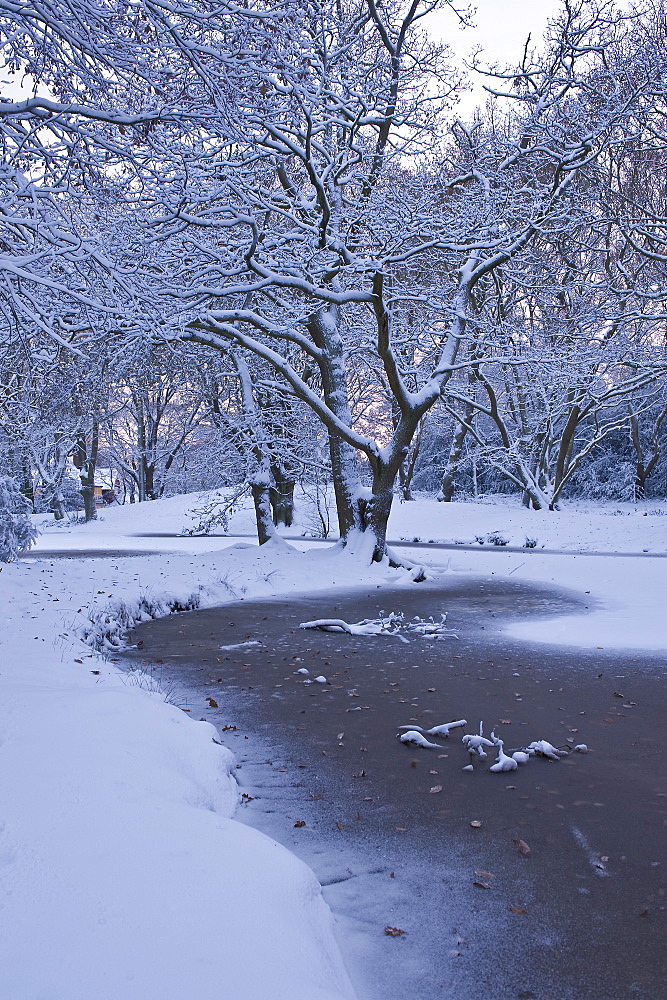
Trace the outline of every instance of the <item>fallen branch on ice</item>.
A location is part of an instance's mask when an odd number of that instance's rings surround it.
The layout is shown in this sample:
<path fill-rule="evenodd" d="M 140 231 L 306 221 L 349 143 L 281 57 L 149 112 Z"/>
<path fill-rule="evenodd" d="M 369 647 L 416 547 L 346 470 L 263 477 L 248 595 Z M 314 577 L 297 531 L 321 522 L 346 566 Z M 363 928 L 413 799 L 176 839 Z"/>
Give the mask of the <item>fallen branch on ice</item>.
<path fill-rule="evenodd" d="M 402 613 L 391 613 L 377 619 L 367 619 L 357 623 L 349 623 L 341 619 L 326 618 L 300 623 L 299 627 L 303 629 L 318 629 L 324 631 L 344 632 L 353 635 L 392 635 L 404 640 L 405 633 L 428 639 L 439 639 L 447 637 L 458 638 L 457 634 L 445 625 L 446 615 L 442 614 L 439 623 L 431 619 L 422 619 L 417 617 L 407 622 Z"/>
<path fill-rule="evenodd" d="M 400 726 L 399 729 L 404 730 L 415 731 L 429 735 L 435 735 L 448 738 L 450 730 L 468 725 L 466 720 L 457 720 L 449 723 L 438 725 L 426 730 L 417 725 L 408 725 Z"/>
<path fill-rule="evenodd" d="M 415 745 L 423 748 L 440 749 L 440 745 L 430 742 L 419 732 L 415 730 L 411 730 L 402 734 L 399 734 L 399 738 L 402 743 L 411 745 Z"/>

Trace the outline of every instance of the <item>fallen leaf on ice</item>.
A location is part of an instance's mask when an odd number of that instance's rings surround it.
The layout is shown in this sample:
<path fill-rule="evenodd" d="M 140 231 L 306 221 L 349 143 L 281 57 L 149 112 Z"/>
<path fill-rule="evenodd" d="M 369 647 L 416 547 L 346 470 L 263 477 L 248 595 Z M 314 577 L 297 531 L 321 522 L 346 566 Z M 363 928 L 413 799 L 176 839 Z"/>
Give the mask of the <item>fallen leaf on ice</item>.
<path fill-rule="evenodd" d="M 523 907 L 513 906 L 509 906 L 508 909 L 511 913 L 516 914 L 527 915 L 529 910 Z"/>
<path fill-rule="evenodd" d="M 482 827 L 482 821 L 476 819 L 471 821 L 470 822 L 470 826 L 473 828 L 477 829 Z"/>
<path fill-rule="evenodd" d="M 407 933 L 404 930 L 388 925 L 384 929 L 385 935 L 394 937 L 398 937 Z"/>
<path fill-rule="evenodd" d="M 478 881 L 477 880 L 473 882 L 473 886 L 482 889 L 491 889 L 491 885 L 488 882 Z"/>
<path fill-rule="evenodd" d="M 480 870 L 475 872 L 475 874 L 478 878 L 486 880 L 494 878 L 493 874 L 486 871 Z"/>
<path fill-rule="evenodd" d="M 429 793 L 438 793 L 442 791 L 443 786 L 439 785 L 434 785 L 429 789 Z"/>
<path fill-rule="evenodd" d="M 218 703 L 211 697 L 207 697 L 206 700 L 211 708 L 216 708 L 218 707 Z"/>
<path fill-rule="evenodd" d="M 303 820 L 299 820 L 294 823 L 294 828 L 301 828 L 306 826 L 306 822 Z"/>
<path fill-rule="evenodd" d="M 523 840 L 519 839 L 516 839 L 512 841 L 515 843 L 520 854 L 526 856 L 531 853 L 531 849 L 527 843 Z"/>

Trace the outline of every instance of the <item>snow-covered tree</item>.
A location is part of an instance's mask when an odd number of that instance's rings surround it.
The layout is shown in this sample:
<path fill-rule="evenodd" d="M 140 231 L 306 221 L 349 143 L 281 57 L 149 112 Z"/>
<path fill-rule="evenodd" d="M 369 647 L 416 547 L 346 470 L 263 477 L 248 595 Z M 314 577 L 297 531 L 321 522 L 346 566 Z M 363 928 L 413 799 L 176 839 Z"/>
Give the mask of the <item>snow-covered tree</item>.
<path fill-rule="evenodd" d="M 477 287 L 509 268 L 520 272 L 545 243 L 575 241 L 591 221 L 586 186 L 611 143 L 622 142 L 629 119 L 629 97 L 616 79 L 629 65 L 609 59 L 623 23 L 591 3 L 569 4 L 551 27 L 544 57 L 534 55 L 508 74 L 512 111 L 499 104 L 487 120 L 455 124 L 448 144 L 442 135 L 445 95 L 451 83 L 439 54 L 416 30 L 424 8 L 414 3 L 407 11 L 366 1 L 341 7 L 321 3 L 296 20 L 283 36 L 280 68 L 255 66 L 259 91 L 265 102 L 239 115 L 239 141 L 200 164 L 197 180 L 170 205 L 163 199 L 162 233 L 206 246 L 201 264 L 181 269 L 181 298 L 208 298 L 208 306 L 190 325 L 190 338 L 221 349 L 234 342 L 268 362 L 329 429 L 341 537 L 346 544 L 360 545 L 375 560 L 385 556 L 386 528 L 395 482 L 421 421 L 459 368 L 470 365 L 478 335 L 475 298 Z M 378 364 L 399 416 L 366 433 L 355 427 L 350 399 L 350 369 L 361 346 Z M 295 347 L 319 370 L 321 391 L 315 392 L 289 359 Z M 372 470 L 372 488 L 362 489 L 354 451 L 364 454 Z M 605 98 L 591 119 L 588 95 L 592 76 Z"/>
<path fill-rule="evenodd" d="M 38 531 L 34 527 L 28 515 L 30 507 L 28 501 L 20 492 L 13 477 L 0 474 L 0 562 L 7 562 L 14 561 L 20 553 L 28 550 L 34 543 L 38 535 Z"/>

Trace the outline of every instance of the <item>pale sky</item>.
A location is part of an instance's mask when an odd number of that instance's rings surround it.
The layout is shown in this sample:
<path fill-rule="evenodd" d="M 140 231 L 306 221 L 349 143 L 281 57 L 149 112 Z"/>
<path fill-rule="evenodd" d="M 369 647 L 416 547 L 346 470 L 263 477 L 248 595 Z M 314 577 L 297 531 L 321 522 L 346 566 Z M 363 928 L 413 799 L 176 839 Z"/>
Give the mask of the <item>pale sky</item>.
<path fill-rule="evenodd" d="M 448 43 L 453 50 L 462 56 L 466 56 L 475 45 L 481 45 L 488 53 L 490 59 L 494 58 L 503 61 L 516 58 L 523 50 L 527 35 L 531 32 L 533 41 L 540 40 L 548 19 L 558 11 L 560 5 L 558 0 L 477 0 L 473 4 L 477 11 L 475 18 L 476 28 L 461 30 L 454 14 L 448 8 L 431 17 L 432 30 Z M 462 0 L 458 5 L 462 8 L 467 4 Z"/>
<path fill-rule="evenodd" d="M 485 57 L 488 62 L 517 62 L 521 57 L 528 34 L 531 33 L 531 44 L 540 44 L 548 19 L 556 14 L 560 6 L 559 0 L 476 0 L 473 4 L 477 11 L 475 18 L 476 27 L 461 30 L 454 14 L 448 8 L 431 17 L 429 26 L 434 35 L 444 40 L 463 62 L 477 45 L 485 49 Z M 463 98 L 461 103 L 466 110 L 471 109 L 477 104 L 483 104 L 485 99 L 483 92 L 477 87 L 474 94 Z M 467 6 L 467 0 L 460 0 L 459 7 Z"/>

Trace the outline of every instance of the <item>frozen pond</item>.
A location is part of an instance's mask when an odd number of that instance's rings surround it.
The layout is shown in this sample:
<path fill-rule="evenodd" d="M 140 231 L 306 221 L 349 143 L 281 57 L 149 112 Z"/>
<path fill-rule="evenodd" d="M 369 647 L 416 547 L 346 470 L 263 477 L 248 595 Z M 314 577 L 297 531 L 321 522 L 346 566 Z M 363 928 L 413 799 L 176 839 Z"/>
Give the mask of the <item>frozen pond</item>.
<path fill-rule="evenodd" d="M 237 773 L 246 801 L 240 816 L 288 846 L 315 869 L 339 923 L 342 946 L 362 1000 L 417 994 L 471 1000 L 628 1000 L 661 996 L 667 976 L 666 854 L 667 788 L 664 748 L 665 697 L 660 657 L 529 645 L 502 634 L 503 624 L 528 618 L 587 612 L 573 594 L 517 582 L 448 578 L 446 585 L 316 596 L 312 599 L 241 602 L 146 623 L 130 637 L 142 645 L 130 654 L 174 692 L 175 701 L 219 726 L 239 761 Z M 459 729 L 436 751 L 405 747 L 396 739 L 397 727 L 411 722 L 424 728 L 463 717 L 469 733 L 482 721 L 512 748 L 543 738 L 559 746 L 587 743 L 590 754 L 573 754 L 556 763 L 534 759 L 514 773 L 490 774 L 491 756 L 468 774 Z M 300 621 L 337 616 L 353 623 L 382 611 L 438 617 L 443 610 L 459 637 L 436 640 L 364 637 L 299 630 Z M 385 925 L 407 932 L 398 936 L 384 935 Z M 321 673 L 330 684 L 303 683 Z"/>

